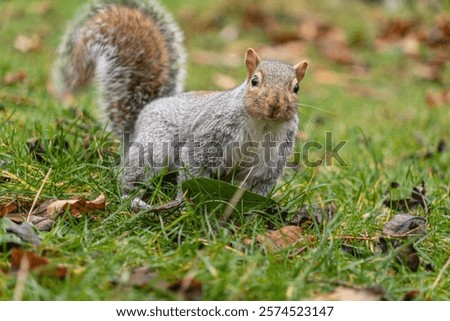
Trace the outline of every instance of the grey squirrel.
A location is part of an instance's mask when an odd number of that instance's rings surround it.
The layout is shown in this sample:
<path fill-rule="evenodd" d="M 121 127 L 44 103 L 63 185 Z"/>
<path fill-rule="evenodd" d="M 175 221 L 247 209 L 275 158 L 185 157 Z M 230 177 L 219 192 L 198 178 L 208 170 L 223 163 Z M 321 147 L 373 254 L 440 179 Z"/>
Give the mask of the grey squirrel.
<path fill-rule="evenodd" d="M 247 77 L 241 85 L 233 89 L 221 92 L 203 91 L 183 92 L 185 53 L 182 43 L 182 34 L 170 14 L 153 0 L 102 0 L 86 6 L 68 29 L 59 48 L 59 56 L 55 64 L 53 76 L 55 88 L 60 95 L 67 95 L 88 84 L 94 76 L 101 92 L 101 104 L 106 110 L 112 130 L 119 135 L 128 135 L 131 142 L 125 152 L 124 169 L 121 178 L 125 195 L 134 195 L 140 184 L 161 173 L 177 171 L 178 186 L 191 176 L 212 177 L 227 181 L 241 182 L 242 186 L 262 195 L 268 195 L 281 175 L 288 157 L 292 152 L 298 125 L 298 101 L 299 83 L 305 75 L 309 62 L 303 61 L 294 66 L 278 61 L 262 61 L 253 49 L 248 49 L 245 55 Z M 143 209 L 150 207 L 137 196 L 132 203 L 132 208 Z M 178 199 L 183 195 L 179 186 Z"/>

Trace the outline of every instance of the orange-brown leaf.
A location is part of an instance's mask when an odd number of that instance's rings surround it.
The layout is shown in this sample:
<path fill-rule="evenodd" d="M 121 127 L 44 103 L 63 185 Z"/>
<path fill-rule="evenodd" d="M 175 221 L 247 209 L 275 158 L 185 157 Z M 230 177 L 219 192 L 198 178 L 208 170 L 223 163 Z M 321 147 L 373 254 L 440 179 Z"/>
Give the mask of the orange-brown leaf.
<path fill-rule="evenodd" d="M 14 248 L 11 253 L 11 265 L 12 271 L 18 271 L 22 263 L 24 256 L 28 261 L 30 271 L 36 271 L 39 275 L 43 275 L 47 276 L 56 277 L 60 279 L 64 279 L 68 273 L 68 268 L 65 266 L 51 264 L 49 259 L 30 251 L 25 251 L 18 248 Z"/>
<path fill-rule="evenodd" d="M 47 216 L 51 217 L 55 217 L 60 214 L 64 212 L 66 208 L 70 206 L 70 214 L 79 219 L 84 213 L 88 213 L 94 210 L 103 210 L 105 207 L 105 197 L 103 193 L 93 201 L 87 201 L 83 199 L 77 200 L 57 200 L 53 202 L 46 208 Z"/>
<path fill-rule="evenodd" d="M 256 237 L 257 242 L 264 244 L 266 244 L 273 249 L 281 249 L 289 247 L 296 245 L 302 241 L 302 228 L 297 226 L 288 225 L 283 227 L 280 229 L 261 234 Z"/>
<path fill-rule="evenodd" d="M 10 72 L 5 75 L 3 79 L 3 83 L 6 85 L 11 85 L 17 83 L 23 82 L 27 77 L 27 76 L 26 72 L 22 71 L 17 71 L 15 72 Z"/>
<path fill-rule="evenodd" d="M 13 212 L 18 208 L 17 205 L 13 204 L 14 203 L 10 203 L 6 204 L 0 204 L 0 217 L 2 217 L 9 213 Z"/>
<path fill-rule="evenodd" d="M 29 270 L 33 270 L 39 267 L 45 266 L 49 264 L 49 260 L 48 259 L 30 251 L 25 251 L 21 249 L 17 248 L 14 248 L 11 253 L 11 268 L 14 270 L 18 270 L 24 257 L 24 256 L 28 259 L 29 265 Z"/>

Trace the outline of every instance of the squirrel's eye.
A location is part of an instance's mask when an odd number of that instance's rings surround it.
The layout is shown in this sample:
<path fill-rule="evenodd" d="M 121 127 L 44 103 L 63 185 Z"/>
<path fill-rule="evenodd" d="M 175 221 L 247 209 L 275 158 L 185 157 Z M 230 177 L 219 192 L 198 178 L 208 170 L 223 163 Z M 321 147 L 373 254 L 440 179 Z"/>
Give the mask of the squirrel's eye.
<path fill-rule="evenodd" d="M 300 84 L 296 83 L 293 88 L 293 91 L 296 95 L 298 93 L 299 89 L 299 85 Z"/>
<path fill-rule="evenodd" d="M 251 78 L 251 83 L 252 87 L 255 87 L 259 85 L 259 79 L 257 75 L 254 75 L 252 79 Z"/>

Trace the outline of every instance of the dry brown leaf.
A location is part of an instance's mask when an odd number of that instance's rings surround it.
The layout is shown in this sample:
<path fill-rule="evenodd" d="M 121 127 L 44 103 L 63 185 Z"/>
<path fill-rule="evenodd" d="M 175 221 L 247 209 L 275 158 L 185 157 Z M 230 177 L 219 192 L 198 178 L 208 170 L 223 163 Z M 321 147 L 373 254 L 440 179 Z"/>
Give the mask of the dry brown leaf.
<path fill-rule="evenodd" d="M 68 272 L 68 268 L 64 266 L 56 265 L 51 264 L 48 259 L 33 252 L 29 251 L 25 251 L 18 248 L 14 248 L 11 253 L 11 268 L 14 273 L 19 270 L 22 260 L 24 256 L 28 259 L 29 267 L 30 271 L 36 271 L 40 275 L 45 275 L 58 278 L 63 279 L 67 276 Z"/>
<path fill-rule="evenodd" d="M 384 297 L 384 291 L 378 287 L 361 289 L 355 288 L 351 288 L 340 286 L 333 291 L 329 293 L 317 295 L 314 299 L 316 301 L 381 301 Z"/>
<path fill-rule="evenodd" d="M 27 77 L 27 75 L 25 71 L 19 71 L 15 72 L 10 72 L 5 75 L 3 79 L 3 83 L 6 85 L 11 85 L 17 83 L 23 82 Z"/>
<path fill-rule="evenodd" d="M 79 219 L 84 214 L 86 214 L 95 210 L 103 210 L 105 207 L 105 197 L 102 192 L 94 201 L 88 201 L 83 199 L 75 200 L 48 200 L 38 206 L 38 207 L 30 216 L 30 222 L 35 225 L 38 230 L 45 231 L 49 231 L 51 228 L 55 219 L 69 207 L 69 211 L 72 216 Z M 11 213 L 5 216 L 17 223 L 24 222 L 24 216 L 15 213 Z"/>
<path fill-rule="evenodd" d="M 289 225 L 281 228 L 280 229 L 267 232 L 268 233 L 261 234 L 256 237 L 256 242 L 267 245 L 273 250 L 286 248 L 297 245 L 303 240 L 302 235 L 303 231 L 301 227 Z"/>
<path fill-rule="evenodd" d="M 9 213 L 11 213 L 15 211 L 19 207 L 13 203 L 9 203 L 7 204 L 0 204 L 0 217 L 2 217 Z"/>
<path fill-rule="evenodd" d="M 47 216 L 51 217 L 55 217 L 60 214 L 64 212 L 67 207 L 70 207 L 70 214 L 76 218 L 80 218 L 84 213 L 88 213 L 94 210 L 103 210 L 105 207 L 105 197 L 103 193 L 93 201 L 87 201 L 83 199 L 77 200 L 57 200 L 48 205 L 46 209 Z"/>
<path fill-rule="evenodd" d="M 41 42 L 41 38 L 39 35 L 35 34 L 30 37 L 20 34 L 22 35 L 18 35 L 14 41 L 14 48 L 19 51 L 24 53 L 32 51 L 35 51 L 40 49 L 42 44 Z"/>
<path fill-rule="evenodd" d="M 17 248 L 14 248 L 11 252 L 11 267 L 13 271 L 18 271 L 22 260 L 24 256 L 26 256 L 29 262 L 29 266 L 30 270 L 33 270 L 39 267 L 41 267 L 45 266 L 49 264 L 49 260 L 48 259 L 30 251 L 25 251 L 21 249 Z"/>

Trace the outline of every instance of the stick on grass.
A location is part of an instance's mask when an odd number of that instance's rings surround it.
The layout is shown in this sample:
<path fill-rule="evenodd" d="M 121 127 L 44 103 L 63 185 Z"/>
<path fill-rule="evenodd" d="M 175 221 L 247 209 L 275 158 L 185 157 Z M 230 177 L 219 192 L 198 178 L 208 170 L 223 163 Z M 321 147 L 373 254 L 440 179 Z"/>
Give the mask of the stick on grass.
<path fill-rule="evenodd" d="M 34 199 L 31 207 L 28 213 L 27 217 L 26 222 L 29 222 L 31 217 L 31 214 L 38 199 L 41 193 L 46 181 L 47 181 L 52 171 L 52 169 L 50 168 L 47 173 L 41 184 L 41 185 Z"/>

